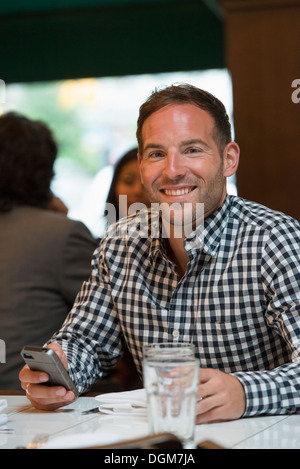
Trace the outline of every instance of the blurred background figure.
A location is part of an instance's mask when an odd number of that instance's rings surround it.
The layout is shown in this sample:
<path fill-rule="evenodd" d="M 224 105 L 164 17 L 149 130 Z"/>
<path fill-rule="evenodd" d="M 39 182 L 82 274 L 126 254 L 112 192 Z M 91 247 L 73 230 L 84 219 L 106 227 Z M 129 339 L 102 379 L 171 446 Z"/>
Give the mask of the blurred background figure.
<path fill-rule="evenodd" d="M 69 311 L 83 282 L 89 276 L 92 253 L 98 244 L 84 224 L 70 219 L 66 215 L 68 210 L 63 202 L 52 194 L 50 187 L 53 176 L 53 167 L 57 154 L 57 145 L 50 130 L 44 123 L 31 120 L 17 113 L 8 113 L 0 116 L 0 299 L 0 337 L 6 343 L 6 363 L 0 365 L 0 389 L 19 389 L 18 373 L 23 365 L 20 355 L 20 351 L 24 345 L 42 345 L 61 325 Z"/>
<path fill-rule="evenodd" d="M 141 182 L 137 158 L 138 148 L 133 148 L 133 149 L 124 154 L 118 161 L 115 167 L 110 189 L 107 198 L 106 203 L 112 203 L 116 209 L 116 221 L 120 218 L 128 215 L 128 211 L 130 206 L 135 203 L 144 204 L 146 207 L 149 206 L 149 202 L 143 186 Z M 127 196 L 127 207 L 123 207 L 120 203 L 120 196 Z"/>
<path fill-rule="evenodd" d="M 105 204 L 114 204 L 116 217 L 111 222 L 117 221 L 120 218 L 127 216 L 128 210 L 132 204 L 137 203 L 143 204 L 148 208 L 150 204 L 141 182 L 137 157 L 137 148 L 133 148 L 122 156 L 117 162 L 115 166 L 111 184 Z M 101 379 L 94 385 L 89 394 L 97 394 L 101 392 L 122 391 L 136 389 L 143 386 L 131 356 L 127 348 L 126 344 L 124 344 L 124 355 L 113 371 L 108 377 Z M 127 207 L 122 207 L 119 203 L 119 196 L 127 195 Z M 109 217 L 106 225 L 110 224 Z"/>
<path fill-rule="evenodd" d="M 49 203 L 47 208 L 50 210 L 61 213 L 67 215 L 68 213 L 68 209 L 67 207 L 61 199 L 53 194 L 52 197 L 52 198 Z"/>

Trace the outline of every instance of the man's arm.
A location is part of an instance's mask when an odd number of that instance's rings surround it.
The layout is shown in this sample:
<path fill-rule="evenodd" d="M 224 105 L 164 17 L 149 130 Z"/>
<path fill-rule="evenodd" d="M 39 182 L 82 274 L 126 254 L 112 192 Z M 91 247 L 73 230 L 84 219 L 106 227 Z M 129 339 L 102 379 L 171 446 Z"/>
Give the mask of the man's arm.
<path fill-rule="evenodd" d="M 198 412 L 205 412 L 207 407 L 211 403 L 210 411 L 213 417 L 230 418 L 237 418 L 242 415 L 247 416 L 266 414 L 271 415 L 293 413 L 300 410 L 300 292 L 299 288 L 300 282 L 300 243 L 299 224 L 291 221 L 290 226 L 284 224 L 276 226 L 271 233 L 265 248 L 261 268 L 262 286 L 265 292 L 266 303 L 265 318 L 266 324 L 272 329 L 274 337 L 280 336 L 285 347 L 282 351 L 281 365 L 271 369 L 250 371 L 244 370 L 232 373 L 228 377 L 222 375 L 220 382 L 216 385 L 218 376 L 213 374 L 210 381 L 214 384 L 214 398 L 205 404 L 205 399 L 198 404 Z M 245 407 L 242 413 L 242 396 L 243 395 Z M 279 350 L 275 350 L 278 357 Z M 203 373 L 203 380 L 207 376 Z M 217 407 L 220 401 L 222 406 Z"/>
<path fill-rule="evenodd" d="M 299 411 L 300 407 L 300 255 L 300 238 L 298 222 L 291 221 L 289 227 L 284 224 L 274 227 L 265 246 L 261 269 L 262 286 L 265 292 L 266 303 L 265 318 L 267 324 L 273 330 L 274 336 L 279 335 L 289 352 L 289 359 L 286 352 L 282 351 L 282 364 L 273 369 L 252 371 L 243 370 L 229 374 L 211 369 L 200 369 L 200 380 L 198 392 L 198 398 L 204 398 L 197 403 L 197 423 L 236 419 L 242 416 L 250 416 L 262 414 L 285 414 Z"/>
<path fill-rule="evenodd" d="M 280 358 L 280 349 L 276 348 L 276 354 L 279 358 L 278 365 L 272 369 L 252 371 L 242 370 L 233 374 L 244 385 L 247 405 L 244 416 L 249 416 L 261 414 L 283 414 L 292 413 L 300 409 L 300 369 L 299 365 L 300 353 L 300 251 L 300 230 L 299 223 L 292 220 L 276 225 L 270 233 L 268 240 L 265 244 L 261 267 L 262 286 L 266 297 L 265 322 L 272 331 L 274 336 L 274 342 L 279 348 L 279 343 L 275 341 L 275 337 L 281 337 L 282 349 Z"/>
<path fill-rule="evenodd" d="M 80 291 L 77 296 L 73 307 L 61 328 L 48 342 L 49 346 L 57 351 L 80 394 L 91 387 L 94 382 L 114 367 L 122 355 L 123 347 L 121 338 L 122 334 L 117 314 L 111 294 L 108 269 L 105 263 L 103 250 L 100 246 L 95 252 L 92 261 L 92 273 L 88 281 L 84 282 Z M 75 398 L 61 387 L 49 389 L 41 386 L 40 378 L 46 375 L 30 371 L 28 367 L 24 367 L 19 376 L 23 389 L 27 390 L 28 396 L 34 405 L 44 409 L 54 409 L 70 403 Z"/>

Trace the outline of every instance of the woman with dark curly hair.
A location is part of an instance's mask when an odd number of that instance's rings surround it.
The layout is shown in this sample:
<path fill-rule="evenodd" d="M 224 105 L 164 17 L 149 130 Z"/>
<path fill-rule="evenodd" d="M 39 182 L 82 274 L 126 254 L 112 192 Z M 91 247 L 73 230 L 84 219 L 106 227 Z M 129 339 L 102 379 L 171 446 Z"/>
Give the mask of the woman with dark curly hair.
<path fill-rule="evenodd" d="M 50 186 L 54 173 L 53 168 L 58 149 L 52 133 L 44 123 L 31 120 L 17 113 L 8 113 L 0 116 L 0 308 L 0 339 L 4 341 L 6 346 L 6 363 L 0 364 L 0 389 L 19 389 L 18 373 L 22 366 L 20 351 L 24 345 L 43 345 L 51 334 L 59 328 L 66 317 L 83 282 L 90 275 L 90 261 L 97 244 L 86 227 L 80 222 L 71 220 L 65 216 L 67 209 L 51 192 Z"/>
<path fill-rule="evenodd" d="M 14 206 L 27 205 L 46 208 L 52 198 L 52 194 L 50 190 L 51 181 L 54 175 L 53 167 L 57 154 L 58 148 L 50 130 L 43 122 L 35 121 L 30 120 L 23 116 L 13 112 L 2 115 L 0 120 L 0 211 L 5 212 L 11 210 Z"/>

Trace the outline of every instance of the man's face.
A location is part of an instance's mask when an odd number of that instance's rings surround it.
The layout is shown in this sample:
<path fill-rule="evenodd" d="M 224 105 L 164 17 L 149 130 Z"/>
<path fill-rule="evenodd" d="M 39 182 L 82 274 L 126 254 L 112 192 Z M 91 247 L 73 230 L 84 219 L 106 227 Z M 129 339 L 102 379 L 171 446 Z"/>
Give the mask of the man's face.
<path fill-rule="evenodd" d="M 213 137 L 214 122 L 212 117 L 205 111 L 192 104 L 185 104 L 179 105 L 175 104 L 166 106 L 148 117 L 145 121 L 142 128 L 143 150 L 143 156 L 139 155 L 139 163 L 142 181 L 148 194 L 150 201 L 161 204 L 165 202 L 170 205 L 176 203 L 177 208 L 173 213 L 171 224 L 183 224 L 183 207 L 188 207 L 188 216 L 191 222 L 196 223 L 196 203 L 204 203 L 204 216 L 207 217 L 221 205 L 226 195 L 226 181 L 225 177 L 229 175 L 226 162 L 221 158 L 217 144 Z"/>

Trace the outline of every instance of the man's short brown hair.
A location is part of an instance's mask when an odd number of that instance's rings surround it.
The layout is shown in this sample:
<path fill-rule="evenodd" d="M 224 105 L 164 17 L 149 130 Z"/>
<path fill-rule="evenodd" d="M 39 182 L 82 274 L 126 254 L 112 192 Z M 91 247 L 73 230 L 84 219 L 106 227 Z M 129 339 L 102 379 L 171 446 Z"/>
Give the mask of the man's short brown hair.
<path fill-rule="evenodd" d="M 143 152 L 142 129 L 144 122 L 150 115 L 164 107 L 171 104 L 192 104 L 209 113 L 214 120 L 214 137 L 219 149 L 220 155 L 222 156 L 224 148 L 231 140 L 231 125 L 225 107 L 222 102 L 210 93 L 189 84 L 175 84 L 164 88 L 155 89 L 144 103 L 140 107 L 136 133 L 138 144 L 139 153 L 142 157 Z"/>

